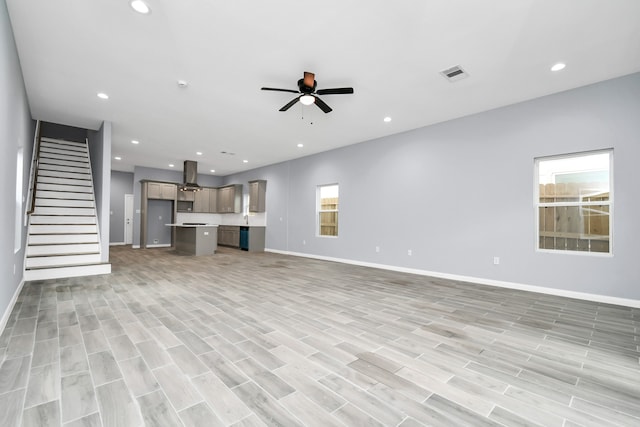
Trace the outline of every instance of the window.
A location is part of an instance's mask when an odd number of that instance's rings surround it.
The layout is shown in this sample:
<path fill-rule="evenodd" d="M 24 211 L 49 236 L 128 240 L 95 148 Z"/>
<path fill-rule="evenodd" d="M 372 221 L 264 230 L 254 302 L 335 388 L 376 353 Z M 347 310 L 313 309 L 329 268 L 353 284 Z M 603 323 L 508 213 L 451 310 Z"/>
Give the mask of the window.
<path fill-rule="evenodd" d="M 538 249 L 543 250 L 586 252 L 611 254 L 611 215 L 613 207 L 612 176 L 612 150 L 603 151 L 575 154 L 563 156 L 540 158 L 535 160 L 537 188 L 536 203 L 537 215 Z"/>
<path fill-rule="evenodd" d="M 317 234 L 320 236 L 338 236 L 338 211 L 339 187 L 336 183 L 332 185 L 317 186 Z"/>

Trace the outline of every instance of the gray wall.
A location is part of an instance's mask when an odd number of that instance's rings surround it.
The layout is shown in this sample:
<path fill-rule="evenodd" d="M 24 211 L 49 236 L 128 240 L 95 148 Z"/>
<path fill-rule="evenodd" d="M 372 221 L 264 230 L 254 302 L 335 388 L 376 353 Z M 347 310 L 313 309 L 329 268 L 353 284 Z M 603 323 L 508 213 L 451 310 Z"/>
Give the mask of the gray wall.
<path fill-rule="evenodd" d="M 0 186 L 5 202 L 0 204 L 0 271 L 0 332 L 3 327 L 11 308 L 10 304 L 22 280 L 24 261 L 24 249 L 26 242 L 26 228 L 24 224 L 25 199 L 28 192 L 35 123 L 31 118 L 23 80 L 5 2 L 0 3 L 0 144 L 3 154 L 0 158 Z M 20 218 L 21 224 L 21 250 L 14 252 L 14 233 L 16 220 L 15 216 L 16 208 L 15 204 L 17 165 L 16 159 L 19 148 L 23 149 L 23 200 Z"/>
<path fill-rule="evenodd" d="M 267 247 L 271 249 L 476 278 L 615 297 L 640 300 L 640 269 L 637 265 L 637 243 L 640 233 L 637 165 L 640 155 L 640 73 L 400 134 L 227 177 L 224 183 L 241 182 L 258 178 L 267 180 Z M 537 252 L 535 238 L 534 185 L 533 166 L 535 157 L 600 149 L 614 148 L 614 172 L 613 257 Z M 340 183 L 339 238 L 315 237 L 315 189 L 318 184 Z M 500 265 L 493 265 L 493 256 L 501 257 Z"/>
<path fill-rule="evenodd" d="M 129 172 L 111 171 L 110 213 L 110 232 L 109 243 L 124 243 L 124 218 L 125 220 L 124 204 L 125 194 L 133 194 L 134 186 L 134 174 Z"/>
<path fill-rule="evenodd" d="M 164 225 L 172 222 L 173 206 L 173 202 L 166 200 L 149 200 L 148 202 L 147 243 L 146 241 L 147 246 L 152 245 L 171 245 L 171 228 Z"/>
<path fill-rule="evenodd" d="M 96 208 L 100 231 L 101 253 L 101 258 L 102 262 L 109 262 L 109 245 L 110 209 L 109 205 L 110 199 L 110 176 L 111 154 L 111 122 L 104 122 L 98 131 L 89 131 L 88 134 L 90 154 L 94 186 L 94 195 L 96 204 Z"/>
<path fill-rule="evenodd" d="M 133 184 L 134 190 L 134 211 L 133 234 L 133 246 L 140 246 L 140 217 L 141 195 L 141 180 L 153 180 L 180 183 L 183 183 L 183 173 L 181 168 L 175 171 L 136 166 L 134 169 L 134 180 Z M 198 184 L 202 186 L 209 186 L 213 187 L 222 185 L 222 178 L 215 176 L 198 174 Z M 165 223 L 170 223 L 170 216 Z"/>

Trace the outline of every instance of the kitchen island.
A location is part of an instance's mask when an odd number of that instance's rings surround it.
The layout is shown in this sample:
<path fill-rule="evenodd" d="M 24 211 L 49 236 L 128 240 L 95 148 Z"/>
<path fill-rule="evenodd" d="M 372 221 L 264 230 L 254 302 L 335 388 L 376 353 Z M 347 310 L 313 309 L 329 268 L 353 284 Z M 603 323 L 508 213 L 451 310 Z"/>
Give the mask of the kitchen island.
<path fill-rule="evenodd" d="M 185 223 L 183 224 L 165 224 L 168 226 L 175 227 L 176 231 L 175 242 L 175 251 L 182 254 L 199 256 L 204 255 L 214 255 L 217 249 L 217 225 L 197 223 Z"/>

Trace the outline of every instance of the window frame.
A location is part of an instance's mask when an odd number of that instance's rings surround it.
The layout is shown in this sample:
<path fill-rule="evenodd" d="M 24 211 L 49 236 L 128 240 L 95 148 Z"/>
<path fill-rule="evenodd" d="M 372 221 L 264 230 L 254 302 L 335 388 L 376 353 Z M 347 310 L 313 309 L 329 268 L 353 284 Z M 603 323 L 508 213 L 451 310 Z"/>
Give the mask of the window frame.
<path fill-rule="evenodd" d="M 534 244 L 536 252 L 547 253 L 571 255 L 603 257 L 613 257 L 614 251 L 613 237 L 614 233 L 614 152 L 613 148 L 603 149 L 546 156 L 534 157 L 534 189 L 533 193 L 534 219 L 534 236 L 535 234 Z M 541 161 L 545 161 L 572 158 L 584 156 L 596 155 L 599 154 L 608 154 L 608 164 L 609 196 L 607 201 L 581 201 L 573 202 L 569 201 L 559 202 L 540 202 L 540 173 L 539 166 Z M 579 207 L 598 206 L 607 205 L 609 209 L 609 222 L 608 226 L 609 230 L 609 245 L 608 252 L 600 252 L 588 250 L 562 249 L 540 248 L 540 207 L 576 206 Z"/>
<path fill-rule="evenodd" d="M 339 183 L 332 183 L 330 184 L 324 184 L 316 186 L 316 222 L 316 237 L 327 238 L 339 238 L 339 208 L 340 204 L 339 191 Z M 337 196 L 338 201 L 336 204 L 336 209 L 322 209 L 322 200 L 321 195 L 322 189 L 327 187 L 337 187 L 338 197 Z M 322 227 L 320 222 L 321 214 L 328 212 L 335 212 L 336 216 L 336 234 L 332 235 L 322 234 Z"/>

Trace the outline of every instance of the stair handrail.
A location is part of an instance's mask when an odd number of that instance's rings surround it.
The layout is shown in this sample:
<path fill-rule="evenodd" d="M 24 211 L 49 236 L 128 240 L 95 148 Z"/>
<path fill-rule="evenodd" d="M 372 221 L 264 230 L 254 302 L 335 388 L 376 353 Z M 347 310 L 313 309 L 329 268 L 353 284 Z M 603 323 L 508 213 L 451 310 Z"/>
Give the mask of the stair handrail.
<path fill-rule="evenodd" d="M 32 158 L 29 189 L 27 210 L 25 215 L 29 215 L 33 213 L 35 209 L 35 204 L 37 180 L 39 165 L 40 144 L 41 134 L 41 120 L 36 120 L 36 128 L 34 136 L 34 140 Z"/>

